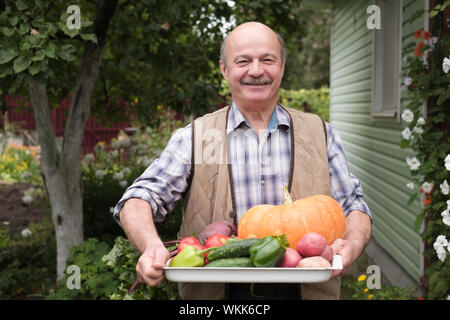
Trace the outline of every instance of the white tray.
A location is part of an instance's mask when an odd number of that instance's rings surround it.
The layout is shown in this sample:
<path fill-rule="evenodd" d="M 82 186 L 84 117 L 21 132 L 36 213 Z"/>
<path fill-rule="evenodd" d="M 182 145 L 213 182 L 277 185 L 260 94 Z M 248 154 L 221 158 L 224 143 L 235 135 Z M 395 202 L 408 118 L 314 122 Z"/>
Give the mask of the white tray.
<path fill-rule="evenodd" d="M 324 282 L 330 279 L 333 270 L 342 269 L 342 257 L 339 255 L 335 255 L 332 262 L 332 266 L 327 268 L 283 268 L 279 267 L 269 268 L 263 268 L 249 267 L 245 268 L 237 267 L 212 267 L 208 268 L 200 267 L 169 267 L 170 259 L 164 268 L 166 279 L 175 282 L 194 282 L 245 283 L 315 283 Z"/>

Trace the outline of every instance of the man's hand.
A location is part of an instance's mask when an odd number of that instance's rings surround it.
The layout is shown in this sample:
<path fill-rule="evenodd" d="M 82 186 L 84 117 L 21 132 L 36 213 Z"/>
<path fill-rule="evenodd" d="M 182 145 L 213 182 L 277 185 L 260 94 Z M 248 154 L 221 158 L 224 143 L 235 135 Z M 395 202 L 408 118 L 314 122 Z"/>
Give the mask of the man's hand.
<path fill-rule="evenodd" d="M 165 264 L 169 257 L 169 252 L 161 242 L 150 246 L 146 248 L 140 257 L 136 266 L 136 271 L 138 275 L 139 280 L 146 283 L 151 286 L 159 286 L 164 279 L 164 275 L 163 268 Z"/>
<path fill-rule="evenodd" d="M 346 271 L 351 264 L 360 256 L 370 239 L 371 233 L 371 219 L 366 213 L 356 210 L 349 213 L 346 219 L 346 231 L 343 239 L 336 239 L 331 245 L 335 255 L 340 255 L 342 258 L 343 270 L 334 270 L 331 277 L 335 277 L 339 276 Z"/>
<path fill-rule="evenodd" d="M 361 253 L 361 245 L 356 241 L 340 239 L 336 239 L 331 246 L 335 255 L 339 255 L 342 257 L 342 261 L 343 269 L 341 270 L 333 270 L 332 277 L 337 277 L 344 273 L 351 264 L 358 258 Z"/>

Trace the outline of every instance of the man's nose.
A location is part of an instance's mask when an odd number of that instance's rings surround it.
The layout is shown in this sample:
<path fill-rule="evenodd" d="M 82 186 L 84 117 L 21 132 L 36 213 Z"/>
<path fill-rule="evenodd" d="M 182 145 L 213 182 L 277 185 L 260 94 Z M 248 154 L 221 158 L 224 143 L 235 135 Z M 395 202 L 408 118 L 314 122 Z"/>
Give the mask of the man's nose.
<path fill-rule="evenodd" d="M 261 76 L 264 72 L 262 65 L 258 59 L 255 59 L 250 63 L 249 68 L 248 75 L 252 76 L 253 77 L 257 77 Z"/>

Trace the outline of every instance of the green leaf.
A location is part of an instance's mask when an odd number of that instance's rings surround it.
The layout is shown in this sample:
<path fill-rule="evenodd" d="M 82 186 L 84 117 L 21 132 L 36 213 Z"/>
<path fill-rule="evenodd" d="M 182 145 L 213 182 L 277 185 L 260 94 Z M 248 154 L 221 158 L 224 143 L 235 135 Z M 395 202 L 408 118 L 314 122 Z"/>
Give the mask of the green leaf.
<path fill-rule="evenodd" d="M 429 15 L 430 18 L 432 18 L 436 16 L 439 12 L 438 10 L 432 10 Z"/>
<path fill-rule="evenodd" d="M 34 63 L 28 68 L 28 72 L 32 75 L 33 75 L 37 74 L 40 70 L 40 65 L 36 63 Z"/>
<path fill-rule="evenodd" d="M 31 62 L 32 61 L 24 57 L 20 56 L 14 60 L 13 69 L 14 69 L 14 73 L 19 73 L 25 70 L 30 66 Z"/>
<path fill-rule="evenodd" d="M 12 70 L 11 68 L 4 65 L 2 66 L 0 66 L 0 78 L 3 78 L 10 74 L 12 74 Z"/>
<path fill-rule="evenodd" d="M 418 192 L 417 192 L 413 194 L 409 197 L 407 204 L 407 206 L 410 206 L 416 199 L 418 195 Z"/>
<path fill-rule="evenodd" d="M 45 49 L 45 54 L 50 58 L 56 58 L 56 53 L 57 47 L 55 43 L 50 41 Z"/>
<path fill-rule="evenodd" d="M 15 28 L 11 28 L 3 27 L 1 30 L 4 36 L 8 37 L 12 36 L 15 32 L 16 29 Z"/>
<path fill-rule="evenodd" d="M 400 144 L 400 148 L 403 149 L 407 148 L 410 144 L 410 141 L 409 140 L 405 140 L 403 139 Z"/>
<path fill-rule="evenodd" d="M 414 224 L 414 228 L 415 232 L 418 232 L 419 231 L 423 221 L 425 217 L 425 212 L 422 212 L 422 213 L 418 215 L 416 219 Z"/>
<path fill-rule="evenodd" d="M 28 3 L 27 5 L 26 1 L 22 0 L 16 0 L 15 2 L 17 9 L 21 11 L 27 9 L 28 7 Z"/>
<path fill-rule="evenodd" d="M 81 38 L 86 41 L 91 41 L 95 43 L 98 43 L 96 35 L 92 33 L 93 34 L 80 34 Z"/>
<path fill-rule="evenodd" d="M 6 63 L 10 61 L 17 56 L 17 52 L 13 49 L 7 49 L 5 50 L 0 50 L 0 64 L 2 64 Z"/>
<path fill-rule="evenodd" d="M 76 59 L 76 58 L 74 55 L 74 54 L 76 50 L 75 46 L 68 44 L 69 45 L 65 45 L 61 46 L 61 50 L 58 54 L 61 59 L 68 61 L 72 61 Z"/>
<path fill-rule="evenodd" d="M 442 104 L 446 99 L 447 101 L 448 96 L 447 98 L 447 93 L 444 93 L 440 95 L 436 102 L 438 104 Z"/>
<path fill-rule="evenodd" d="M 46 50 L 41 49 L 36 51 L 33 57 L 31 57 L 31 60 L 34 61 L 40 61 L 44 59 L 46 54 L 45 51 Z"/>
<path fill-rule="evenodd" d="M 19 26 L 18 32 L 20 35 L 24 35 L 30 32 L 30 29 L 28 25 L 24 23 Z"/>
<path fill-rule="evenodd" d="M 9 21 L 12 26 L 14 26 L 18 23 L 19 19 L 17 16 L 13 16 L 9 18 Z"/>

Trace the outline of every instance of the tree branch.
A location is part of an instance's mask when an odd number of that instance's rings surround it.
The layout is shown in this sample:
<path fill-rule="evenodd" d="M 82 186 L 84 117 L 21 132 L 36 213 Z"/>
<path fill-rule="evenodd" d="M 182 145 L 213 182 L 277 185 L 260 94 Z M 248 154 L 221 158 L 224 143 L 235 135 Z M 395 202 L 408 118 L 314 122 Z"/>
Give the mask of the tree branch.
<path fill-rule="evenodd" d="M 82 141 L 86 122 L 89 118 L 91 97 L 97 77 L 106 41 L 106 34 L 116 8 L 118 0 L 99 1 L 93 29 L 97 37 L 98 43 L 94 43 L 90 41 L 84 42 L 84 49 L 81 66 L 79 71 L 75 88 L 72 98 L 69 114 L 66 124 L 63 147 L 63 156 L 64 162 L 69 168 L 73 168 L 73 165 L 79 166 L 79 162 L 81 154 Z"/>

